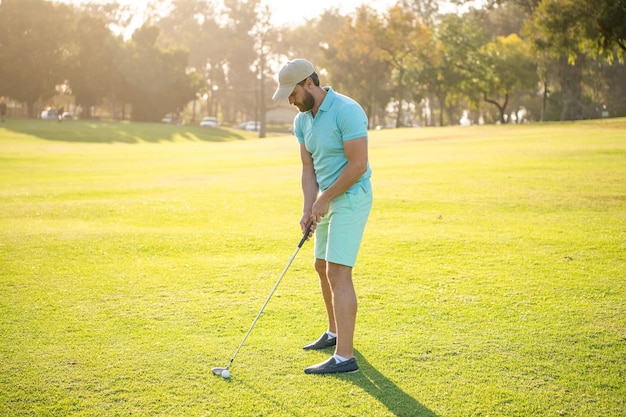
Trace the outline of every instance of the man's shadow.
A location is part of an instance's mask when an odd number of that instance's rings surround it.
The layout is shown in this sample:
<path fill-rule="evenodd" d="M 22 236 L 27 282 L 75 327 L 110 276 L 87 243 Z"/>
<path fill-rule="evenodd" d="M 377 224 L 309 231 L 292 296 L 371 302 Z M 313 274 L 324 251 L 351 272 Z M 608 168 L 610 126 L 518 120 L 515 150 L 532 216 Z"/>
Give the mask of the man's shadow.
<path fill-rule="evenodd" d="M 352 374 L 337 374 L 338 377 L 350 382 L 359 387 L 386 407 L 394 415 L 400 417 L 437 417 L 437 415 L 401 389 L 372 366 L 361 353 L 355 350 L 355 356 L 359 365 L 359 372 Z"/>

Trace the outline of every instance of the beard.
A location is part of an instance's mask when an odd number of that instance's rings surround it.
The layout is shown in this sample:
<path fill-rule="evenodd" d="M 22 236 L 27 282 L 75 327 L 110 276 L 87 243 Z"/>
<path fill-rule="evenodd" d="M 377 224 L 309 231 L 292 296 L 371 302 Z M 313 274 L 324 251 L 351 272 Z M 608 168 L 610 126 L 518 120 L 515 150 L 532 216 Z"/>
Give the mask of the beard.
<path fill-rule="evenodd" d="M 309 111 L 313 108 L 315 103 L 313 95 L 307 91 L 305 91 L 305 96 L 302 102 L 303 103 L 295 103 L 298 108 L 300 112 L 305 112 Z"/>

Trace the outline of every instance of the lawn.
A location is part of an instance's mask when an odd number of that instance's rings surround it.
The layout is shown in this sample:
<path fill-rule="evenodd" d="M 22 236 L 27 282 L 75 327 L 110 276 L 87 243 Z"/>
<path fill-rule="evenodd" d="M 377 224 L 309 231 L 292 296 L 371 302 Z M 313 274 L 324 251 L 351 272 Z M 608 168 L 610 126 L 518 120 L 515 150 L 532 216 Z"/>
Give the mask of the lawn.
<path fill-rule="evenodd" d="M 323 306 L 312 264 L 312 243 L 303 246 L 232 366 L 229 381 L 213 375 L 210 368 L 227 364 L 300 239 L 300 162 L 294 137 L 278 135 L 259 140 L 254 134 L 234 130 L 148 124 L 11 120 L 0 125 L 0 416 L 422 416 L 427 417 L 508 416 L 626 416 L 626 119 L 568 123 L 382 130 L 370 133 L 370 160 L 374 173 L 375 203 L 354 275 L 360 306 L 355 340 L 360 373 L 336 376 L 306 376 L 301 369 L 325 359 L 331 352 L 303 352 L 301 346 L 319 336 L 325 325 Z"/>

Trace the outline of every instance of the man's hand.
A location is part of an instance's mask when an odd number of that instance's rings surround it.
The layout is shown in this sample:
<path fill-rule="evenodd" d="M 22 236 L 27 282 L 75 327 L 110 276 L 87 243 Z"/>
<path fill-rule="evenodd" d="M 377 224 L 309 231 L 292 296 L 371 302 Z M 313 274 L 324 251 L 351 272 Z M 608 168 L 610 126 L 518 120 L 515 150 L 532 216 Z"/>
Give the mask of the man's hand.
<path fill-rule="evenodd" d="M 321 194 L 318 198 L 313 204 L 311 218 L 316 222 L 314 223 L 319 223 L 324 216 L 329 212 L 330 201 L 325 198 L 324 194 Z"/>
<path fill-rule="evenodd" d="M 309 240 L 313 235 L 315 231 L 317 224 L 318 223 L 312 220 L 312 216 L 310 214 L 306 214 L 304 215 L 303 215 L 300 221 L 301 228 L 301 232 L 304 234 L 306 231 L 310 223 L 313 221 L 313 223 L 310 229 L 309 234 L 306 239 Z"/>

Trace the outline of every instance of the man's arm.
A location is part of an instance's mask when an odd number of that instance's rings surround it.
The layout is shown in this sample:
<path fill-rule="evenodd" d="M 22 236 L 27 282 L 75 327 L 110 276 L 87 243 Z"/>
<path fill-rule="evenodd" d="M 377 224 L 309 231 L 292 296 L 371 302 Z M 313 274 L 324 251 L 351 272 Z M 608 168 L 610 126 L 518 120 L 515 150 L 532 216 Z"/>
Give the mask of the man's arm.
<path fill-rule="evenodd" d="M 319 189 L 315 173 L 312 156 L 307 150 L 304 144 L 300 144 L 300 153 L 302 164 L 302 175 L 301 179 L 303 195 L 303 214 L 300 223 L 303 234 L 312 216 L 312 207 L 317 198 L 317 196 Z"/>
<path fill-rule="evenodd" d="M 366 136 L 344 142 L 344 149 L 348 162 L 335 182 L 318 197 L 314 202 L 311 209 L 311 214 L 316 222 L 319 222 L 323 216 L 327 214 L 331 200 L 344 193 L 357 182 L 362 175 L 367 171 L 368 161 L 368 149 Z"/>

